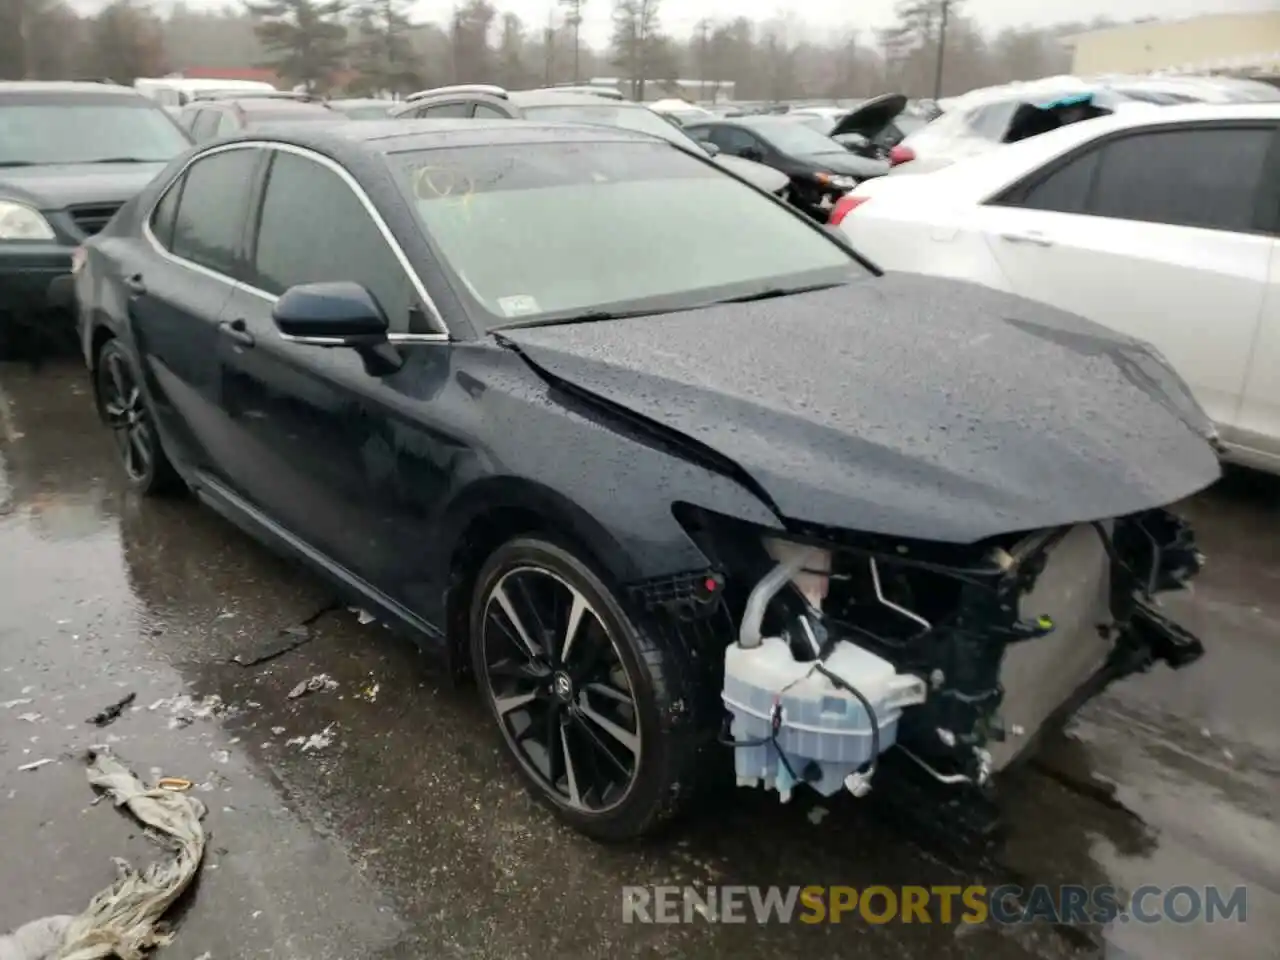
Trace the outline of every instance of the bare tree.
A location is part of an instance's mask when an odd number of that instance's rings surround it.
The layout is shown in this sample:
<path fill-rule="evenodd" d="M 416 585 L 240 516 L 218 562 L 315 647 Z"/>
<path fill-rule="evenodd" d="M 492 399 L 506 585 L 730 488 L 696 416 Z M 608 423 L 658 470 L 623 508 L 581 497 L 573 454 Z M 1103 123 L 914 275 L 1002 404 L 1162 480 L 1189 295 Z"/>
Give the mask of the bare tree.
<path fill-rule="evenodd" d="M 305 86 L 308 91 L 326 90 L 331 85 L 335 73 L 342 67 L 347 48 L 347 30 L 342 19 L 347 10 L 347 0 L 269 0 L 261 3 L 247 2 L 245 7 L 256 20 L 255 30 L 268 56 L 268 62 L 283 79 Z"/>
<path fill-rule="evenodd" d="M 455 9 L 451 29 L 454 82 L 492 82 L 492 52 L 489 46 L 489 37 L 496 15 L 496 8 L 487 0 L 470 0 L 463 6 Z"/>
<path fill-rule="evenodd" d="M 218 10 L 193 9 L 180 2 L 173 7 L 164 23 L 166 47 L 172 67 L 178 70 L 194 67 L 247 68 L 260 64 L 266 55 L 255 31 L 255 21 L 246 11 L 228 7 Z"/>
<path fill-rule="evenodd" d="M 8 0 L 4 3 L 0 3 L 0 79 L 19 80 L 27 77 L 27 51 L 26 36 L 27 22 L 37 4 L 31 0 Z"/>
<path fill-rule="evenodd" d="M 659 27 L 658 0 L 615 0 L 611 49 L 600 52 L 574 39 L 574 19 L 581 15 L 583 0 L 550 3 L 548 23 L 524 24 L 499 8 L 507 0 L 460 0 L 454 15 L 443 23 L 409 23 L 405 16 L 412 0 L 252 0 L 257 16 L 247 7 L 217 9 L 178 0 L 163 19 L 162 56 L 142 58 L 177 69 L 249 67 L 271 59 L 285 78 L 323 87 L 348 58 L 366 77 L 353 83 L 368 89 L 416 86 L 416 82 L 394 80 L 400 66 L 419 75 L 423 87 L 456 81 L 499 82 L 510 88 L 566 81 L 615 70 L 632 82 L 633 95 L 644 96 L 678 75 L 703 79 L 702 99 L 719 96 L 718 82 L 733 81 L 737 100 L 822 96 L 841 99 L 898 91 L 917 96 L 931 94 L 936 72 L 940 0 L 902 0 L 897 22 L 877 39 L 846 32 L 828 42 L 789 42 L 784 19 L 759 25 L 744 17 L 718 22 L 701 21 L 684 41 L 665 37 Z M 104 21 L 75 13 L 86 5 L 68 0 L 0 0 L 0 76 L 57 79 L 104 72 L 127 74 L 132 68 L 104 60 L 94 41 L 129 20 L 115 13 Z M 1078 23 L 1006 31 L 990 37 L 963 12 L 963 0 L 952 0 L 945 44 L 944 84 L 948 92 L 1069 70 L 1070 58 L 1059 37 L 1106 24 Z M 130 9 L 141 16 L 156 0 L 131 0 Z M 343 10 L 355 10 L 349 21 L 339 17 Z"/>
<path fill-rule="evenodd" d="M 9 0 L 8 4 L 0 4 L 0 79 L 57 79 L 78 74 L 84 69 L 79 57 L 83 22 L 68 5 L 60 0 Z"/>
<path fill-rule="evenodd" d="M 507 13 L 502 16 L 499 44 L 497 53 L 498 65 L 497 77 L 500 84 L 506 89 L 520 89 L 533 83 L 533 74 L 526 57 L 526 40 L 524 26 L 519 17 L 513 13 Z"/>
<path fill-rule="evenodd" d="M 646 82 L 657 78 L 659 61 L 665 51 L 664 39 L 660 33 L 659 12 L 659 0 L 614 0 L 612 46 L 615 64 L 624 71 L 624 75 L 630 86 L 632 97 L 644 101 Z"/>
<path fill-rule="evenodd" d="M 411 43 L 409 9 L 413 0 L 362 0 L 354 11 L 356 41 L 351 51 L 350 66 L 358 73 L 352 85 L 353 92 L 370 93 L 378 92 L 407 93 L 422 87 L 422 78 L 417 67 L 417 57 Z"/>
<path fill-rule="evenodd" d="M 114 0 L 88 23 L 85 49 L 83 54 L 84 72 L 90 76 L 108 78 L 122 84 L 131 84 L 135 78 L 163 75 L 167 70 L 162 26 L 150 11 L 129 0 Z"/>

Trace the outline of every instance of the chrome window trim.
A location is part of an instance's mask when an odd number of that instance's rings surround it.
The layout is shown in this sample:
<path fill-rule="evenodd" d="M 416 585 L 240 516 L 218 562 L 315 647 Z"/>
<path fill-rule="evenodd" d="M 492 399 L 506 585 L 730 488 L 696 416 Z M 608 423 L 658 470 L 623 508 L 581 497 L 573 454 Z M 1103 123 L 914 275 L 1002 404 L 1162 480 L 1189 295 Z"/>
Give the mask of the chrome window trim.
<path fill-rule="evenodd" d="M 215 146 L 190 157 L 146 211 L 142 223 L 142 233 L 155 252 L 165 259 L 202 275 L 225 283 L 238 290 L 253 294 L 271 303 L 277 302 L 278 296 L 174 254 L 162 245 L 151 229 L 151 223 L 156 208 L 195 162 L 220 153 L 243 149 L 276 150 L 297 155 L 318 163 L 338 175 L 355 195 L 370 217 L 393 253 L 434 323 L 442 332 L 422 334 L 402 333 L 388 333 L 390 343 L 430 343 L 451 341 L 451 335 L 440 311 L 384 220 L 361 186 L 341 165 L 311 150 L 286 143 L 253 140 Z"/>

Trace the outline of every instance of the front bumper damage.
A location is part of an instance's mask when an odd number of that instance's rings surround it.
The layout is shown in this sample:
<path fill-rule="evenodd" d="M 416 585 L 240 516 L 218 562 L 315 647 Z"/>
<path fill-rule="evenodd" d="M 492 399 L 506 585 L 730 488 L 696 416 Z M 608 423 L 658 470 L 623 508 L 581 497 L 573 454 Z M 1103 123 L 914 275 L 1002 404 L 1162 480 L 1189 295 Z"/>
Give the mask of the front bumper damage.
<path fill-rule="evenodd" d="M 1204 564 L 1189 527 L 1173 513 L 1158 509 L 1119 519 L 996 539 L 973 547 L 910 543 L 812 529 L 767 545 L 746 563 L 754 533 L 715 534 L 703 523 L 700 538 L 709 555 L 719 558 L 715 569 L 688 578 L 688 591 L 673 582 L 640 591 L 640 600 L 688 619 L 727 609 L 740 631 L 725 650 L 722 700 L 730 719 L 721 742 L 733 747 L 739 783 L 775 789 L 785 801 L 799 783 L 829 795 L 839 790 L 890 796 L 894 807 L 954 833 L 988 834 L 998 823 L 992 783 L 1002 771 L 1029 755 L 1040 734 L 1057 726 L 1112 682 L 1162 662 L 1179 669 L 1203 656 L 1201 641 L 1157 611 L 1159 593 L 1182 588 Z"/>

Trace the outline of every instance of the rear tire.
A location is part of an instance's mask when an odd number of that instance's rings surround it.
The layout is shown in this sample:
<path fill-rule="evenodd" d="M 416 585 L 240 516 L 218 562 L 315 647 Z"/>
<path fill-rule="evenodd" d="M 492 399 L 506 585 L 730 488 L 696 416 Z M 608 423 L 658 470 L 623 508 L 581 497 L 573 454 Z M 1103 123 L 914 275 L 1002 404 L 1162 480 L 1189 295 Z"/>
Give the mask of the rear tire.
<path fill-rule="evenodd" d="M 525 537 L 506 542 L 489 557 L 478 575 L 470 612 L 471 652 L 476 678 L 513 761 L 529 789 L 565 822 L 599 841 L 622 841 L 650 834 L 680 811 L 691 794 L 698 759 L 690 694 L 682 686 L 693 672 L 681 645 L 639 629 L 603 580 L 571 550 L 541 538 Z"/>
<path fill-rule="evenodd" d="M 183 483 L 164 451 L 153 415 L 141 388 L 141 379 L 135 363 L 119 340 L 111 339 L 104 344 L 98 354 L 94 379 L 96 398 L 100 412 L 113 433 L 124 471 L 130 485 L 146 496 L 159 496 L 173 493 L 183 488 Z"/>

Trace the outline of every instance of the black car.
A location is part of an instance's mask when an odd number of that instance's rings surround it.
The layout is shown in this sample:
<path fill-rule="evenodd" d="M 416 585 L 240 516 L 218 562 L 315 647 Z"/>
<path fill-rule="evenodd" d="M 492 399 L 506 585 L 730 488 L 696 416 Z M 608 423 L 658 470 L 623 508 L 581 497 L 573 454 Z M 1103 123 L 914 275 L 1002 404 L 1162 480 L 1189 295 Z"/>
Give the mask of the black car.
<path fill-rule="evenodd" d="M 684 131 L 695 139 L 714 144 L 723 155 L 737 156 L 773 167 L 790 177 L 790 198 L 796 206 L 818 219 L 825 221 L 836 201 L 863 180 L 888 173 L 888 164 L 854 155 L 834 140 L 785 115 L 769 116 L 761 115 L 687 124 Z"/>
<path fill-rule="evenodd" d="M 691 138 L 679 123 L 639 103 L 619 100 L 593 93 L 567 91 L 559 88 L 509 92 L 493 85 L 460 85 L 414 95 L 409 102 L 392 110 L 392 116 L 417 119 L 464 118 L 493 119 L 500 118 L 596 124 L 633 130 L 660 137 L 687 149 L 708 153 L 721 166 L 760 189 L 784 199 L 788 199 L 790 180 L 771 167 L 743 158 L 721 154 L 716 145 L 700 144 Z"/>
<path fill-rule="evenodd" d="M 116 436 L 127 477 L 144 494 L 185 486 L 234 522 L 322 571 L 350 600 L 416 637 L 475 679 L 528 787 L 577 828 L 606 840 L 641 835 L 669 818 L 735 760 L 741 782 L 863 794 L 868 784 L 926 822 L 988 804 L 992 773 L 1013 760 L 1041 723 L 1157 657 L 1179 666 L 1202 653 L 1199 643 L 1154 610 L 1153 594 L 1182 585 L 1201 565 L 1189 529 L 1164 507 L 1210 484 L 1219 474 L 1209 423 L 1164 360 L 1143 345 L 1048 307 L 955 281 L 878 273 L 820 225 L 723 172 L 708 159 L 643 134 L 597 126 L 458 120 L 300 126 L 197 148 L 171 165 L 90 244 L 77 280 L 83 346 L 101 414 Z"/>
<path fill-rule="evenodd" d="M 190 140 L 162 108 L 129 88 L 98 82 L 0 82 L 0 360 L 22 353 L 33 355 L 73 344 L 70 302 L 58 292 L 70 272 L 74 249 L 108 222 L 123 202 L 145 186 L 167 162 L 190 146 Z"/>
<path fill-rule="evenodd" d="M 911 102 L 902 94 L 885 94 L 866 101 L 840 119 L 825 133 L 854 153 L 872 160 L 888 160 L 893 150 L 905 137 L 926 125 L 930 118 L 925 107 L 912 107 Z"/>
<path fill-rule="evenodd" d="M 346 113 L 331 108 L 327 102 L 305 94 L 262 92 L 246 92 L 195 97 L 182 111 L 179 121 L 197 143 L 256 129 L 266 125 L 345 121 L 351 119 Z"/>

